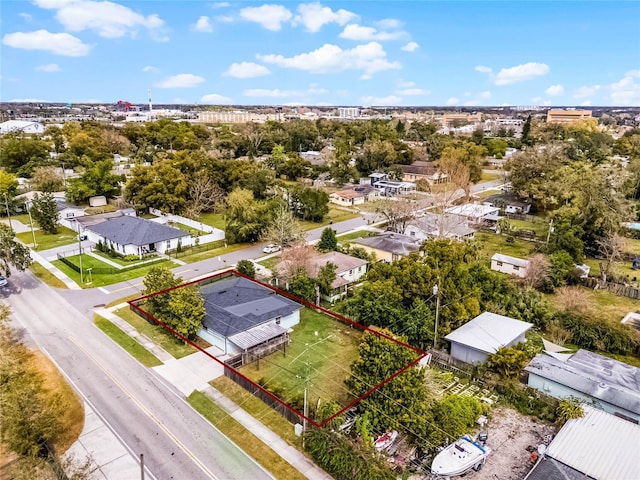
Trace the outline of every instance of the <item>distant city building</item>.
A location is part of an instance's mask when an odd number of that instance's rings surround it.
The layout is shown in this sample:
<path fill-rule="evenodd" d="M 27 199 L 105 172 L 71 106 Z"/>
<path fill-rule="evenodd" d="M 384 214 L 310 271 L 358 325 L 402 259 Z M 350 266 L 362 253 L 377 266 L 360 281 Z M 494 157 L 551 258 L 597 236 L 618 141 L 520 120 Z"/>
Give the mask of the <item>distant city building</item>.
<path fill-rule="evenodd" d="M 441 122 L 443 127 L 452 127 L 461 126 L 467 124 L 476 124 L 482 122 L 482 113 L 469 114 L 471 113 L 446 113 L 442 115 Z"/>
<path fill-rule="evenodd" d="M 244 111 L 203 111 L 197 113 L 197 121 L 204 123 L 242 123 L 251 122 L 262 123 L 271 120 L 279 120 L 279 115 L 275 113 L 256 113 Z"/>
<path fill-rule="evenodd" d="M 4 122 L 0 123 L 0 134 L 4 134 L 12 132 L 18 132 L 32 134 L 39 134 L 44 133 L 45 129 L 44 125 L 38 122 L 31 121 L 15 120 L 11 120 Z"/>
<path fill-rule="evenodd" d="M 592 110 L 570 110 L 554 109 L 547 112 L 547 123 L 551 123 L 568 124 L 573 123 L 577 121 L 584 120 L 592 118 Z"/>
<path fill-rule="evenodd" d="M 338 110 L 338 117 L 345 118 L 355 118 L 360 116 L 360 109 L 356 107 L 339 107 Z"/>

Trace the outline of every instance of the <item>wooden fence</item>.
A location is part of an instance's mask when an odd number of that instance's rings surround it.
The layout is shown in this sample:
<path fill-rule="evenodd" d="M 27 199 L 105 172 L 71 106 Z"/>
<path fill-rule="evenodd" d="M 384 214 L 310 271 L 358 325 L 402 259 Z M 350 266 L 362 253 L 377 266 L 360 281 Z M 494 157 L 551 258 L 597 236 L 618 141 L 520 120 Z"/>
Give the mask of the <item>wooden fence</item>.
<path fill-rule="evenodd" d="M 623 296 L 634 299 L 640 299 L 640 288 L 635 287 L 621 283 L 605 282 L 600 279 L 590 277 L 583 280 L 584 285 L 589 288 L 606 290 L 620 296 Z"/>

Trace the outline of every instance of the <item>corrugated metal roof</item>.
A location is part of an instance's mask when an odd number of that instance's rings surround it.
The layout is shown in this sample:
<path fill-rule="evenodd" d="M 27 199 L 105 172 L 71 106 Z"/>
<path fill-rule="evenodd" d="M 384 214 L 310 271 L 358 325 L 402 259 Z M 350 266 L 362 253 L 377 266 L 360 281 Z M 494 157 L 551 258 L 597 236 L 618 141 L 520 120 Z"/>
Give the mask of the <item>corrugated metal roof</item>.
<path fill-rule="evenodd" d="M 261 344 L 286 333 L 288 331 L 274 322 L 269 322 L 231 336 L 230 335 L 229 340 L 242 349 L 246 350 L 255 346 Z"/>
<path fill-rule="evenodd" d="M 489 312 L 484 312 L 456 330 L 445 336 L 445 339 L 463 345 L 488 353 L 495 353 L 498 349 L 507 345 L 531 328 L 533 324 L 521 321 L 508 317 Z"/>
<path fill-rule="evenodd" d="M 560 431 L 548 447 L 545 455 L 572 467 L 597 480 L 630 480 L 640 478 L 640 426 L 607 413 L 585 405 L 584 410 L 585 416 L 579 419 L 569 420 Z"/>
<path fill-rule="evenodd" d="M 525 268 L 527 268 L 529 264 L 528 260 L 523 259 L 502 254 L 496 253 L 492 256 L 491 260 L 510 264 Z"/>

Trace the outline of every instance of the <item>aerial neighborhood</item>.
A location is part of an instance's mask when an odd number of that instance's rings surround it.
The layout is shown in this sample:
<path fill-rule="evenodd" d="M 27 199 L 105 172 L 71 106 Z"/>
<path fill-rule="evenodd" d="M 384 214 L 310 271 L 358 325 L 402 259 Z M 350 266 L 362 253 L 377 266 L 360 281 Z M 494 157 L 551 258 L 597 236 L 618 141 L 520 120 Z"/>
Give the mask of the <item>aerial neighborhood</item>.
<path fill-rule="evenodd" d="M 2 38 L 2 88 L 16 97 L 0 95 L 0 478 L 15 479 L 634 480 L 640 471 L 640 70 L 625 71 L 621 80 L 575 87 L 569 96 L 569 81 L 532 87 L 557 70 L 536 62 L 501 68 L 479 61 L 469 69 L 493 91 L 468 90 L 448 97 L 408 79 L 420 73 L 408 58 L 438 61 L 411 17 L 449 10 L 441 1 L 413 6 L 366 2 L 359 13 L 318 3 L 260 5 L 217 2 L 188 22 L 175 2 L 131 4 L 94 0 L 50 2 L 7 8 L 24 29 L 38 17 L 61 24 L 65 34 L 45 30 L 7 33 Z M 154 85 L 137 101 L 70 101 L 75 98 L 53 81 L 48 95 L 22 83 L 28 72 L 51 77 L 77 71 L 80 78 L 97 81 L 96 74 L 66 63 L 93 57 L 119 59 L 121 74 L 137 85 Z M 253 54 L 254 62 L 219 54 L 235 62 L 219 73 L 218 84 L 187 72 L 166 77 L 171 57 L 178 56 L 188 72 L 191 58 L 224 30 L 244 53 L 247 42 L 272 50 L 269 38 L 295 30 L 300 35 L 276 44 L 295 53 L 307 40 L 335 28 L 336 45 L 327 43 L 306 54 Z M 41 50 L 64 60 L 22 69 L 15 50 Z M 147 45 L 150 63 L 135 66 L 147 80 L 126 73 L 132 60 L 122 45 Z M 387 75 L 392 95 L 353 97 L 349 91 L 381 88 L 378 77 Z M 106 72 L 103 97 L 134 90 Z M 173 50 L 173 36 L 180 27 L 195 49 Z M 253 25 L 261 30 L 245 42 L 231 29 Z M 637 5 L 620 5 L 622 22 L 640 13 Z M 453 88 L 461 75 L 452 70 L 439 89 Z M 339 86 L 325 84 L 319 78 L 341 74 Z M 584 6 L 598 25 L 598 4 Z M 543 88 L 514 98 L 504 92 Z M 482 58 L 479 45 L 464 53 Z M 546 41 L 532 47 L 548 54 Z M 205 88 L 197 100 L 188 90 Z M 568 59 L 578 51 L 561 46 Z"/>

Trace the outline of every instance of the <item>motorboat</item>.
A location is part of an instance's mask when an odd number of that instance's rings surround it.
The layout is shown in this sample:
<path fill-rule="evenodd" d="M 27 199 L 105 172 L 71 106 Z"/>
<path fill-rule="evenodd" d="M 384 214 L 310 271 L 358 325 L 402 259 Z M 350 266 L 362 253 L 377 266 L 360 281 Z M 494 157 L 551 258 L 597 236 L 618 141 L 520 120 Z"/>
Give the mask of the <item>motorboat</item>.
<path fill-rule="evenodd" d="M 374 446 L 376 450 L 381 451 L 391 446 L 395 441 L 398 435 L 398 432 L 394 430 L 395 431 L 388 431 L 378 437 L 374 442 Z"/>
<path fill-rule="evenodd" d="M 448 446 L 437 455 L 432 462 L 431 473 L 440 476 L 447 477 L 461 475 L 472 469 L 477 471 L 481 469 L 491 451 L 490 448 L 472 440 L 466 436 L 460 437 L 460 439 Z"/>

